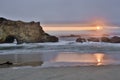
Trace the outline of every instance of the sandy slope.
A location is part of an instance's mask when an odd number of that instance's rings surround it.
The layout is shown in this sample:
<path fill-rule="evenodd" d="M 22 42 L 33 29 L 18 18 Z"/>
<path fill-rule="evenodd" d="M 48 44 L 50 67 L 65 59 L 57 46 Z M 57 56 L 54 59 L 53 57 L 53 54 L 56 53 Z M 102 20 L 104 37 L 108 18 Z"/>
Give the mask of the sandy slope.
<path fill-rule="evenodd" d="M 36 67 L 30 68 L 22 68 L 18 69 L 8 68 L 1 68 L 0 71 L 0 80 L 120 80 L 120 66 L 103 66 L 99 67 L 91 66 L 92 67 L 88 66 L 90 67 L 70 67 L 54 68 L 34 68 Z"/>

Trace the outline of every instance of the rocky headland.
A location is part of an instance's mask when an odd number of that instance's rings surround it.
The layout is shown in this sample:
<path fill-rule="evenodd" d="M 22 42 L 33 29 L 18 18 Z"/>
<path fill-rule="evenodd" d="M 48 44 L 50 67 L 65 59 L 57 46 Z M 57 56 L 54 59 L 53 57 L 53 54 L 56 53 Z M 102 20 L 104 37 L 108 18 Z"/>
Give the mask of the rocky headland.
<path fill-rule="evenodd" d="M 40 25 L 40 22 L 33 22 L 35 21 L 30 22 L 16 21 L 6 19 L 2 17 L 0 17 L 0 43 L 13 43 L 16 38 L 17 44 L 26 43 L 31 43 L 46 42 L 58 42 L 58 38 L 54 36 L 52 36 L 44 32 L 44 31 Z"/>

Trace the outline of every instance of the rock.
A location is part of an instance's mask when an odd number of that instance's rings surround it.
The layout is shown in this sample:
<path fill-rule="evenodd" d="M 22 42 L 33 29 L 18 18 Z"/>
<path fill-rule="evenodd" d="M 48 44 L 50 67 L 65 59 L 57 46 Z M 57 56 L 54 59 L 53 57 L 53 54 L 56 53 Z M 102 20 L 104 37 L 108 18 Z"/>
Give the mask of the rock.
<path fill-rule="evenodd" d="M 48 35 L 50 34 L 45 33 L 40 25 L 40 22 L 33 22 L 35 21 L 30 22 L 16 21 L 8 20 L 4 18 L 0 18 L 0 43 L 13 43 L 16 38 L 17 44 L 26 43 L 30 43 L 45 42 L 58 42 L 58 38 L 54 36 Z"/>
<path fill-rule="evenodd" d="M 0 65 L 13 65 L 13 63 L 9 61 L 6 62 L 2 63 L 0 63 Z"/>
<path fill-rule="evenodd" d="M 55 36 L 49 36 L 49 34 L 45 33 L 45 36 L 42 38 L 42 42 L 54 42 L 58 41 L 58 38 Z"/>
<path fill-rule="evenodd" d="M 7 62 L 1 63 L 0 64 L 0 68 L 7 68 L 12 66 L 14 64 L 12 62 L 8 61 Z"/>
<path fill-rule="evenodd" d="M 96 38 L 92 37 L 87 39 L 89 41 L 96 42 L 100 42 L 100 38 L 102 43 L 103 42 L 114 43 L 120 43 L 120 37 L 116 36 L 115 36 L 111 38 L 106 37 Z M 80 38 L 77 39 L 76 42 L 85 42 L 85 39 L 80 37 Z"/>
<path fill-rule="evenodd" d="M 67 37 L 80 37 L 80 35 L 77 35 L 72 34 L 68 35 L 63 35 L 59 37 L 64 37 L 62 38 Z"/>
<path fill-rule="evenodd" d="M 110 41 L 112 43 L 120 43 L 120 37 L 116 36 L 115 36 L 111 38 Z"/>
<path fill-rule="evenodd" d="M 80 43 L 85 42 L 87 41 L 83 38 L 79 37 L 76 41 L 77 42 L 82 42 Z"/>
<path fill-rule="evenodd" d="M 110 42 L 110 39 L 107 37 L 101 37 L 101 42 Z"/>
<path fill-rule="evenodd" d="M 99 38 L 95 38 L 91 37 L 92 38 L 88 38 L 88 41 L 97 42 L 99 42 Z"/>

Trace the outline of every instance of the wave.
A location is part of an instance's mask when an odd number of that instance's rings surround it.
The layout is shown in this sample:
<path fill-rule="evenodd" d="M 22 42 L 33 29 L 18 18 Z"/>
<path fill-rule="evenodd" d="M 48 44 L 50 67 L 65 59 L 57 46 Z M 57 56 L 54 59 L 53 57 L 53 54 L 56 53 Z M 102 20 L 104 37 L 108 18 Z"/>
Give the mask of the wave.
<path fill-rule="evenodd" d="M 102 65 L 120 65 L 120 47 L 120 43 L 114 43 L 96 42 L 87 42 L 81 43 L 73 41 L 65 41 L 61 40 L 61 41 L 54 43 L 49 42 L 45 43 L 32 43 L 26 44 L 26 43 L 18 45 L 14 44 L 1 44 L 0 47 L 0 54 L 28 54 L 32 53 L 34 54 L 36 53 L 44 55 L 42 56 L 44 63 L 42 66 L 43 67 L 53 67 L 70 66 L 94 66 L 101 65 L 101 63 L 98 63 L 97 59 L 95 54 L 97 53 L 104 54 L 104 59 L 103 57 L 104 63 L 103 61 Z M 92 62 L 87 62 L 90 61 Z M 66 56 L 68 57 L 65 57 Z M 84 61 L 85 60 L 87 61 Z"/>
<path fill-rule="evenodd" d="M 119 52 L 120 50 L 120 43 L 113 43 L 97 42 L 88 42 L 80 43 L 73 41 L 59 41 L 61 42 L 52 43 L 48 42 L 50 43 L 32 43 L 26 44 L 26 43 L 18 45 L 14 44 L 1 44 L 0 47 L 1 53 L 16 53 L 21 52 L 23 51 L 24 53 L 29 52 L 44 52 L 46 53 L 52 51 L 50 52 L 54 51 L 58 51 L 57 52 L 61 51 L 66 52 L 64 51 L 69 52 L 82 52 L 80 53 L 84 52 L 82 53 L 95 52 Z"/>

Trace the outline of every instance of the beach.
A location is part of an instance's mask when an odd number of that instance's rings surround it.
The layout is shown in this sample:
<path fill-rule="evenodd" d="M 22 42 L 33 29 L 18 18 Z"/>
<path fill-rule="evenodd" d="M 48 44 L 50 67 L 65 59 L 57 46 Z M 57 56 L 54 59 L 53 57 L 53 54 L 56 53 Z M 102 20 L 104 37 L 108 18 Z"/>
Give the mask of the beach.
<path fill-rule="evenodd" d="M 120 0 L 1 0 L 0 5 L 0 63 L 0 80 L 120 80 L 120 11 L 118 10 L 120 6 Z"/>
<path fill-rule="evenodd" d="M 81 67 L 83 66 L 73 67 L 64 67 L 48 68 L 32 67 L 24 68 L 26 67 L 22 68 L 23 67 L 19 68 L 15 67 L 11 68 L 0 68 L 0 80 L 119 80 L 120 78 L 119 73 L 120 75 L 120 68 L 119 64 L 118 66 L 113 65 L 115 66 L 87 66 Z"/>
<path fill-rule="evenodd" d="M 39 66 L 43 63 L 42 59 L 42 55 L 40 53 L 38 54 L 39 53 L 36 53 L 32 54 L 0 54 L 0 68 L 4 68 L 7 67 L 5 68 L 11 67 L 13 67 L 20 66 L 18 67 L 23 66 Z"/>
<path fill-rule="evenodd" d="M 4 50 L 1 50 L 0 59 L 0 63 L 3 63 L 8 61 L 13 63 L 13 65 L 8 65 L 7 63 L 7 66 L 1 65 L 0 72 L 0 80 L 119 80 L 120 78 L 119 74 L 120 74 L 120 56 L 119 52 L 120 44 L 102 43 L 79 43 L 68 41 L 64 42 L 54 43 L 44 43 L 30 44 L 14 45 L 10 44 L 9 46 L 7 43 L 7 47 L 9 47 L 12 49 L 6 49 L 6 44 L 1 45 L 1 48 L 4 48 Z M 20 46 L 22 47 L 18 49 L 14 49 L 13 47 L 17 47 Z M 66 62 L 64 63 L 61 62 Z"/>

